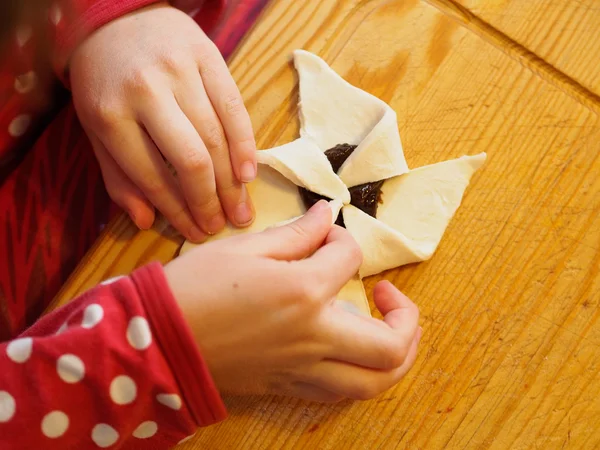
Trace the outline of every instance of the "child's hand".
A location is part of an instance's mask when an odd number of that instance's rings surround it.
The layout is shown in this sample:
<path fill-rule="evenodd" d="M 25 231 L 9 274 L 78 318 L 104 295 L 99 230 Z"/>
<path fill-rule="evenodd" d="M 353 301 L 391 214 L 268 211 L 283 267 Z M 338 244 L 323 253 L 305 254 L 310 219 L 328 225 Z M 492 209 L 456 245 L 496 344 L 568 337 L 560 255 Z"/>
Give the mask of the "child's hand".
<path fill-rule="evenodd" d="M 252 235 L 244 235 L 203 245 L 183 255 L 166 266 L 167 279 L 189 323 L 218 388 L 225 394 L 285 394 L 318 401 L 337 401 L 344 398 L 363 399 L 374 397 L 397 383 L 414 364 L 421 332 L 418 325 L 419 312 L 417 306 L 387 282 L 379 283 L 375 290 L 375 301 L 385 321 L 356 315 L 335 303 L 336 292 L 357 272 L 361 262 L 361 251 L 347 230 L 336 226 L 331 227 L 331 213 L 328 205 L 319 204 L 293 224 Z"/>
<path fill-rule="evenodd" d="M 70 74 L 74 101 L 80 120 L 91 141 L 100 164 L 107 189 L 113 200 L 129 213 L 134 222 L 141 228 L 148 228 L 154 222 L 154 206 L 186 237 L 195 242 L 203 241 L 207 233 L 217 233 L 225 224 L 225 214 L 235 226 L 248 225 L 253 219 L 253 209 L 243 182 L 250 182 L 256 175 L 255 143 L 251 123 L 239 91 L 219 51 L 192 19 L 182 12 L 165 3 L 143 9 L 107 24 L 89 37 L 75 50 L 70 63 Z M 163 158 L 170 162 L 178 172 L 178 179 L 171 175 Z"/>

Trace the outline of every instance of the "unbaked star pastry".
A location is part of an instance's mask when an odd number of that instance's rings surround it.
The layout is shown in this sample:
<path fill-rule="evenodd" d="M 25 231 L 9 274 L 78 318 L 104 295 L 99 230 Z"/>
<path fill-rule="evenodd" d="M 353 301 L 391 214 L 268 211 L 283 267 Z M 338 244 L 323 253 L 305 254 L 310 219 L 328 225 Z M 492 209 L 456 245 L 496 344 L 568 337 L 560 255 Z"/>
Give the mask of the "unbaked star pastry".
<path fill-rule="evenodd" d="M 210 239 L 219 239 L 236 234 L 259 231 L 291 221 L 302 215 L 311 204 L 322 198 L 328 199 L 336 222 L 346 228 L 354 237 L 363 251 L 363 262 L 357 277 L 349 282 L 339 294 L 338 299 L 352 303 L 363 313 L 371 314 L 361 279 L 392 268 L 429 259 L 436 249 L 449 222 L 462 201 L 463 194 L 473 174 L 485 161 L 486 153 L 446 161 L 410 170 L 405 159 L 397 125 L 396 113 L 384 102 L 370 94 L 351 85 L 338 75 L 321 58 L 299 49 L 294 54 L 294 63 L 299 76 L 300 92 L 300 138 L 282 146 L 258 152 L 259 169 L 257 179 L 248 186 L 256 211 L 256 220 L 249 228 L 239 229 L 230 226 Z M 181 252 L 187 251 L 194 245 L 186 241 Z"/>

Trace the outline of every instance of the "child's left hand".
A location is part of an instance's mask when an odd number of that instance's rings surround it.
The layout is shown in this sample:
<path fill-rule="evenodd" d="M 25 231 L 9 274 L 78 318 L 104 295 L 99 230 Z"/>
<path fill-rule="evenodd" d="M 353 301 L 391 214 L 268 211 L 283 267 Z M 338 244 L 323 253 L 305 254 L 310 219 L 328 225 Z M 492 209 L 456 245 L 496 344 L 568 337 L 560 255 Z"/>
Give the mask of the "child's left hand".
<path fill-rule="evenodd" d="M 91 141 L 102 171 L 106 186 L 111 198 L 125 210 L 140 229 L 153 225 L 155 207 L 187 238 L 195 242 L 203 241 L 207 234 L 219 232 L 225 224 L 225 216 L 236 226 L 247 226 L 253 219 L 253 208 L 244 183 L 252 180 L 256 174 L 255 144 L 251 122 L 239 91 L 218 49 L 189 16 L 164 2 L 140 10 L 109 23 L 90 36 L 75 50 L 70 62 L 70 74 L 74 103 L 81 122 Z M 170 173 L 164 159 L 173 165 L 178 175 L 177 179 Z"/>

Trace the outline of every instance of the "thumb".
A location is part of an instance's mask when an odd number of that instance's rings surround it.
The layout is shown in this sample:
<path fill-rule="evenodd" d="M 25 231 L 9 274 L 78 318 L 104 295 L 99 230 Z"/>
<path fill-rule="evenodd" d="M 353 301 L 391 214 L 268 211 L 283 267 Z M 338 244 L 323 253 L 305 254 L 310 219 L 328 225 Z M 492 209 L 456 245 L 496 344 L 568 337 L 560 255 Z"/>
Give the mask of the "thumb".
<path fill-rule="evenodd" d="M 113 201 L 127 213 L 138 228 L 143 229 L 149 229 L 152 225 L 155 219 L 155 211 L 153 206 L 139 189 L 132 182 L 118 165 L 104 146 L 98 137 L 92 133 L 87 133 L 97 160 L 99 164 L 107 192 Z"/>
<path fill-rule="evenodd" d="M 332 210 L 327 201 L 321 200 L 312 207 L 305 215 L 282 226 L 268 229 L 258 234 L 245 236 L 237 249 L 256 255 L 261 255 L 279 260 L 300 260 L 312 255 L 323 243 L 328 235 L 333 223 L 332 216 Z"/>
<path fill-rule="evenodd" d="M 377 307 L 384 317 L 384 322 L 388 324 L 391 328 L 397 331 L 406 338 L 409 342 L 413 339 L 417 332 L 419 327 L 419 310 L 416 304 L 412 302 L 409 298 L 397 289 L 393 284 L 388 281 L 381 281 L 375 286 L 374 293 L 374 300 Z"/>

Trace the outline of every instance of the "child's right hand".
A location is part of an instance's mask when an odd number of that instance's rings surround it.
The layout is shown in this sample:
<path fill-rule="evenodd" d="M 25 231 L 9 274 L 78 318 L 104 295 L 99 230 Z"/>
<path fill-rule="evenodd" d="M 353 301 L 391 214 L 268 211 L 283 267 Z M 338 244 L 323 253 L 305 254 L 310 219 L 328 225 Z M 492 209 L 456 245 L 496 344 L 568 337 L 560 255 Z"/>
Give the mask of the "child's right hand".
<path fill-rule="evenodd" d="M 384 317 L 383 321 L 353 314 L 336 304 L 335 297 L 343 285 L 358 272 L 362 256 L 359 248 L 347 230 L 331 225 L 331 209 L 322 202 L 294 223 L 253 235 L 245 235 L 200 246 L 168 264 L 165 270 L 171 288 L 189 324 L 216 383 L 222 394 L 284 394 L 317 401 L 338 401 L 344 398 L 369 399 L 392 387 L 407 373 L 414 363 L 421 334 L 418 307 L 386 281 L 375 287 L 375 302 Z"/>

